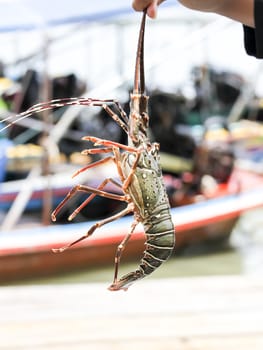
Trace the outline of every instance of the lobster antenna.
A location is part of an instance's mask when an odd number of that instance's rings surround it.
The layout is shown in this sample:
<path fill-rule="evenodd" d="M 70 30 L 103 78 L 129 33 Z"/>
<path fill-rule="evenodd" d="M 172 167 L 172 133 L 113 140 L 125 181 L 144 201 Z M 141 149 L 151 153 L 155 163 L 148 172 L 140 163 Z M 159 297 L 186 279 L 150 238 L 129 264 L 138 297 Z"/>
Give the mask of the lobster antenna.
<path fill-rule="evenodd" d="M 134 93 L 141 94 L 145 93 L 145 88 L 144 67 L 144 34 L 145 30 L 146 14 L 146 8 L 143 12 L 143 13 L 140 30 L 139 35 L 137 51 L 136 58 L 135 70 L 134 87 Z"/>

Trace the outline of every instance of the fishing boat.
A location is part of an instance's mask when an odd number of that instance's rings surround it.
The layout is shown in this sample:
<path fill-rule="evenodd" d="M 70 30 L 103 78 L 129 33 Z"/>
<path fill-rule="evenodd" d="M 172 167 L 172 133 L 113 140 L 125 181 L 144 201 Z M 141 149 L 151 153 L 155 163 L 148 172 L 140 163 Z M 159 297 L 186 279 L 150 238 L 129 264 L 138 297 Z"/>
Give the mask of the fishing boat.
<path fill-rule="evenodd" d="M 127 233 L 132 222 L 132 218 L 128 216 L 98 229 L 92 236 L 60 254 L 53 253 L 51 248 L 58 248 L 82 236 L 95 221 L 66 224 L 51 224 L 47 226 L 32 224 L 26 227 L 10 231 L 2 231 L 0 237 L 0 284 L 6 284 L 10 282 L 29 278 L 54 275 L 65 272 L 105 265 L 113 263 L 117 246 Z M 174 222 L 177 242 L 175 249 L 179 249 L 187 245 L 206 240 L 207 241 L 227 239 L 241 214 L 246 211 L 263 205 L 263 176 L 245 169 L 235 169 L 228 183 L 220 185 L 209 199 L 198 198 L 195 203 L 172 208 L 172 217 Z M 132 236 L 123 255 L 123 261 L 134 260 L 139 260 L 144 248 L 145 237 L 143 227 L 139 224 Z"/>

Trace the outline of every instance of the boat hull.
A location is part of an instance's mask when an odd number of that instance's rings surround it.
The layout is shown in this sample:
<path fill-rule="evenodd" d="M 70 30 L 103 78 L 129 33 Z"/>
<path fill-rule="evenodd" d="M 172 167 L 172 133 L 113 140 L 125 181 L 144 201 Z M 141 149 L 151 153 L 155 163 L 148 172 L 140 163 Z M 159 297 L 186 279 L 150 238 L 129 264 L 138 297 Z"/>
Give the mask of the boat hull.
<path fill-rule="evenodd" d="M 0 284 L 7 284 L 14 281 L 37 277 L 49 276 L 76 270 L 112 264 L 113 267 L 116 248 L 127 233 L 132 222 L 132 217 L 125 217 L 116 222 L 98 229 L 92 236 L 62 253 L 55 254 L 50 249 L 60 247 L 73 241 L 83 235 L 95 221 L 65 225 L 52 225 L 45 227 L 35 227 L 25 230 L 19 230 L 12 232 L 3 232 L 0 237 Z M 188 245 L 207 240 L 208 241 L 228 238 L 237 220 L 243 212 L 263 205 L 263 185 L 262 187 L 237 194 L 226 196 L 172 209 L 172 216 L 176 229 L 176 250 Z M 139 225 L 128 244 L 123 255 L 122 262 L 133 260 L 139 261 L 144 249 L 145 237 L 142 226 Z"/>

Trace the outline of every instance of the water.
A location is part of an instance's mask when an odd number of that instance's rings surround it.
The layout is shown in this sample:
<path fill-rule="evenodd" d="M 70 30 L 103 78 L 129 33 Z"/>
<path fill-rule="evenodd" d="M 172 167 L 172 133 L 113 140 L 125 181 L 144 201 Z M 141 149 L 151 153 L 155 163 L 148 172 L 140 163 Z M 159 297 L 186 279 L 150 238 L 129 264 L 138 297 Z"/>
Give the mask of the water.
<path fill-rule="evenodd" d="M 236 250 L 240 256 L 241 260 L 242 273 L 246 274 L 255 275 L 263 275 L 263 209 L 262 208 L 249 212 L 243 215 L 235 229 L 232 234 L 230 242 Z"/>

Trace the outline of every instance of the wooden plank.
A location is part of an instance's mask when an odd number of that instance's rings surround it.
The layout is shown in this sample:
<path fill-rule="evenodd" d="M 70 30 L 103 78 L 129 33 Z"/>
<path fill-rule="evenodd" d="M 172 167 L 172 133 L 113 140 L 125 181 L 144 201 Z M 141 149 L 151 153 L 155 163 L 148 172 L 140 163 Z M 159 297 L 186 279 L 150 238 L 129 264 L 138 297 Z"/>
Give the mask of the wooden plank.
<path fill-rule="evenodd" d="M 97 349 L 177 349 L 184 350 L 200 349 L 204 350 L 251 349 L 263 349 L 263 280 L 257 277 L 231 276 L 216 277 L 186 278 L 159 280 L 145 280 L 131 287 L 128 292 L 108 292 L 105 284 L 86 284 L 50 286 L 4 287 L 0 288 L 0 349 L 6 349 Z"/>

